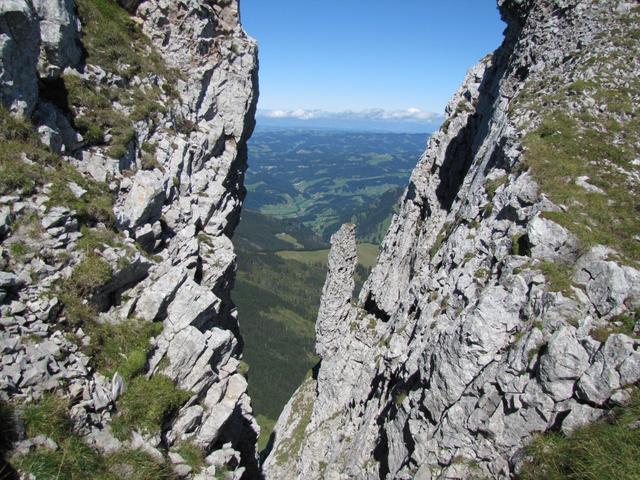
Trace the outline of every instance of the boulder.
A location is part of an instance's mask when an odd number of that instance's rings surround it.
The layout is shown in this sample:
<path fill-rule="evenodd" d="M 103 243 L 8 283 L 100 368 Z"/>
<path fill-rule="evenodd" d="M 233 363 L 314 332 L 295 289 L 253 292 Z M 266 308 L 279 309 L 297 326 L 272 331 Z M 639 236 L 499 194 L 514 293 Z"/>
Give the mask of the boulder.
<path fill-rule="evenodd" d="M 640 271 L 628 266 L 622 266 L 608 258 L 614 256 L 616 252 L 606 247 L 598 246 L 593 248 L 578 260 L 575 271 L 574 279 L 578 284 L 586 287 L 587 296 L 600 315 L 617 315 L 623 313 L 626 309 L 625 304 L 629 304 L 632 308 L 640 307 Z"/>
<path fill-rule="evenodd" d="M 543 389 L 556 401 L 566 400 L 572 397 L 575 382 L 589 366 L 589 356 L 576 338 L 574 329 L 570 327 L 564 327 L 554 333 L 548 343 L 547 349 L 540 359 L 540 378 Z"/>
<path fill-rule="evenodd" d="M 638 342 L 622 334 L 612 334 L 596 354 L 591 365 L 581 377 L 577 384 L 577 397 L 582 400 L 594 405 L 604 406 L 615 391 L 620 388 L 640 380 L 640 353 L 636 350 Z"/>
<path fill-rule="evenodd" d="M 41 221 L 41 226 L 45 229 L 49 229 L 62 226 L 67 222 L 71 215 L 70 210 L 65 207 L 59 206 L 55 206 L 50 208 L 47 213 Z"/>
<path fill-rule="evenodd" d="M 111 382 L 111 395 L 114 401 L 118 399 L 122 394 L 126 392 L 126 383 L 123 377 L 117 372 L 113 376 Z"/>
<path fill-rule="evenodd" d="M 172 432 L 179 437 L 192 432 L 200 425 L 204 410 L 202 406 L 198 405 L 193 405 L 186 408 L 181 411 L 172 428 Z"/>
<path fill-rule="evenodd" d="M 154 223 L 160 216 L 161 211 L 165 198 L 165 191 L 163 181 L 159 173 L 154 171 L 143 171 L 136 172 L 131 189 L 127 195 L 123 204 L 116 212 L 118 223 L 122 228 L 134 228 L 149 223 Z"/>
<path fill-rule="evenodd" d="M 175 332 L 177 332 L 189 326 L 193 326 L 197 328 L 202 328 L 206 324 L 213 325 L 221 305 L 221 300 L 208 289 L 198 284 L 191 279 L 186 279 L 182 285 L 178 290 L 173 300 L 167 309 L 167 317 L 165 324 Z"/>
<path fill-rule="evenodd" d="M 571 409 L 568 415 L 564 419 L 561 427 L 562 431 L 565 435 L 569 435 L 577 428 L 590 424 L 603 416 L 606 412 L 605 410 L 593 408 L 593 407 L 573 401 Z"/>
<path fill-rule="evenodd" d="M 162 320 L 166 314 L 166 309 L 168 304 L 173 301 L 176 292 L 188 277 L 188 270 L 181 266 L 178 266 L 171 269 L 143 291 L 136 305 L 136 312 L 139 318 L 150 321 Z"/>
<path fill-rule="evenodd" d="M 531 250 L 531 256 L 545 261 L 558 261 L 566 263 L 571 263 L 577 258 L 578 246 L 577 239 L 565 228 L 550 220 L 537 216 L 529 222 L 527 229 L 527 235 Z"/>
<path fill-rule="evenodd" d="M 0 289 L 7 290 L 12 289 L 24 283 L 18 277 L 18 276 L 11 272 L 0 272 Z"/>

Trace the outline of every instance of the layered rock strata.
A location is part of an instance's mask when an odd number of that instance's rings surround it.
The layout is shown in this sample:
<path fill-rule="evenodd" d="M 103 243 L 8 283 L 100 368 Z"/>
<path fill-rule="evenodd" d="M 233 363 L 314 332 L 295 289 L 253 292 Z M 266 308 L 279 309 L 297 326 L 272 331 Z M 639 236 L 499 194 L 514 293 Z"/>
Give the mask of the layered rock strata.
<path fill-rule="evenodd" d="M 383 244 L 377 263 L 355 302 L 351 304 L 354 231 L 346 226 L 333 237 L 329 271 L 317 323 L 319 367 L 292 397 L 276 425 L 272 450 L 263 467 L 267 478 L 342 479 L 513 478 L 526 460 L 526 446 L 536 434 L 552 430 L 569 432 L 606 414 L 611 407 L 628 403 L 633 386 L 640 378 L 640 343 L 633 325 L 640 305 L 640 275 L 637 252 L 638 224 L 613 212 L 633 207 L 640 165 L 635 120 L 639 95 L 638 72 L 637 3 L 620 1 L 538 0 L 498 0 L 500 11 L 507 25 L 502 46 L 471 69 L 448 105 L 444 125 L 434 134 L 414 171 Z"/>

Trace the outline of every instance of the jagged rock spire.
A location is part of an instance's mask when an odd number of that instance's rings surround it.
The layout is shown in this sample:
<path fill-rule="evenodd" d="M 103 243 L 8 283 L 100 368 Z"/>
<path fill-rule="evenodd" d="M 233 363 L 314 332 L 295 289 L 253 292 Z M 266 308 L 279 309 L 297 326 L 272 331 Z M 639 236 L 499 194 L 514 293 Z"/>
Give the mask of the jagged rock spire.
<path fill-rule="evenodd" d="M 317 339 L 316 348 L 318 354 L 323 358 L 330 354 L 336 347 L 336 342 L 345 330 L 344 324 L 351 307 L 350 303 L 355 283 L 353 277 L 357 263 L 355 228 L 354 224 L 344 224 L 331 238 L 331 248 L 328 261 L 328 272 L 323 289 L 316 325 L 316 335 Z"/>

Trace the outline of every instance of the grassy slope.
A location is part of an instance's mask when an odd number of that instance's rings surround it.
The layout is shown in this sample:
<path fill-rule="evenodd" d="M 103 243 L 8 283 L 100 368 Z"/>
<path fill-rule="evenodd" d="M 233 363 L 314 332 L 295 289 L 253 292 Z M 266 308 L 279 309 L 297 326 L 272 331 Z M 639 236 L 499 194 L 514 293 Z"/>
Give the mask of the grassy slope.
<path fill-rule="evenodd" d="M 249 365 L 249 390 L 254 410 L 262 429 L 260 446 L 264 447 L 272 428 L 284 405 L 301 382 L 307 371 L 319 360 L 314 354 L 315 337 L 314 332 L 315 319 L 326 272 L 323 264 L 305 264 L 291 260 L 283 259 L 272 253 L 247 252 L 242 250 L 238 252 L 239 267 L 233 297 L 238 306 L 240 322 L 245 344 L 244 359 Z"/>
<path fill-rule="evenodd" d="M 284 259 L 293 260 L 306 264 L 321 264 L 326 265 L 329 249 L 323 249 L 321 250 L 282 250 L 277 252 L 278 256 Z M 366 268 L 372 268 L 375 264 L 379 251 L 379 246 L 369 243 L 359 243 L 357 247 L 359 264 Z"/>
<path fill-rule="evenodd" d="M 278 219 L 250 210 L 245 209 L 242 213 L 241 221 L 234 235 L 234 243 L 237 248 L 251 251 L 255 250 L 264 251 L 274 251 L 295 248 L 318 249 L 325 248 L 327 245 L 309 229 L 298 222 Z"/>

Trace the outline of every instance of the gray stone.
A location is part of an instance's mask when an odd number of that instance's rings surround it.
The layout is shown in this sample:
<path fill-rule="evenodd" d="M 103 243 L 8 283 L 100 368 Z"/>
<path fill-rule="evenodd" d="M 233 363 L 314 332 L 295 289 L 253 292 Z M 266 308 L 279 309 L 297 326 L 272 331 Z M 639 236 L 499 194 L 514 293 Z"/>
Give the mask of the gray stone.
<path fill-rule="evenodd" d="M 7 236 L 10 231 L 10 227 L 13 220 L 13 215 L 9 207 L 0 207 L 0 240 Z"/>
<path fill-rule="evenodd" d="M 148 454 L 154 459 L 157 463 L 162 464 L 164 463 L 164 457 L 158 449 L 154 447 L 137 432 L 133 431 L 131 438 L 131 447 L 134 449 L 139 449 Z"/>
<path fill-rule="evenodd" d="M 174 299 L 167 308 L 167 318 L 164 323 L 176 333 L 188 326 L 201 327 L 208 323 L 214 325 L 213 321 L 220 308 L 220 299 L 215 296 L 211 291 L 187 278 L 177 292 Z"/>
<path fill-rule="evenodd" d="M 205 405 L 211 406 L 209 415 L 204 420 L 196 438 L 196 443 L 204 447 L 212 444 L 218 440 L 222 428 L 231 418 L 238 402 L 241 396 L 246 392 L 247 384 L 243 376 L 236 374 L 229 378 L 226 385 L 222 399 L 219 399 L 216 391 L 212 389 L 205 399 Z"/>
<path fill-rule="evenodd" d="M 604 410 L 598 409 L 582 404 L 575 402 L 571 408 L 570 413 L 565 418 L 562 423 L 562 431 L 565 435 L 569 435 L 577 428 L 585 426 L 599 419 L 606 413 Z"/>
<path fill-rule="evenodd" d="M 28 309 L 14 316 L 9 305 L 0 306 L 2 331 L 11 338 L 0 340 L 0 347 L 11 352 L 1 355 L 0 397 L 39 398 L 48 388 L 73 398 L 69 414 L 74 428 L 92 447 L 105 452 L 141 446 L 161 462 L 160 441 L 195 440 L 199 436 L 203 422 L 208 422 L 198 441 L 210 452 L 219 443 L 238 445 L 237 462 L 255 473 L 258 469 L 254 441 L 258 430 L 246 392 L 246 382 L 237 376 L 239 348 L 236 336 L 238 321 L 229 294 L 233 281 L 235 258 L 230 238 L 237 223 L 244 195 L 242 173 L 247 167 L 246 143 L 252 131 L 257 97 L 257 63 L 255 42 L 246 36 L 239 24 L 238 2 L 207 2 L 188 0 L 181 2 L 142 2 L 136 21 L 168 64 L 182 72 L 175 86 L 178 96 L 162 99 L 168 109 L 136 123 L 129 153 L 117 160 L 104 157 L 105 146 L 88 146 L 56 107 L 42 99 L 31 117 L 43 140 L 81 173 L 106 182 L 114 197 L 114 212 L 124 233 L 118 236 L 115 247 L 101 248 L 103 257 L 113 267 L 114 279 L 88 299 L 99 312 L 97 321 L 115 323 L 136 314 L 165 324 L 164 332 L 155 337 L 149 375 L 168 374 L 182 387 L 193 389 L 193 396 L 175 422 L 175 431 L 167 424 L 159 434 L 122 443 L 114 439 L 109 428 L 115 398 L 122 394 L 123 384 L 117 374 L 109 381 L 94 371 L 82 350 L 91 341 L 87 335 L 63 337 L 57 330 L 59 308 L 43 300 L 61 278 L 66 278 L 83 257 L 78 248 L 77 220 L 66 209 L 47 209 L 53 193 L 53 185 L 37 186 L 33 197 L 23 201 L 23 212 L 35 207 L 43 219 L 42 257 L 25 266 L 3 254 L 0 269 L 15 268 L 21 280 L 2 276 L 7 296 L 26 282 L 29 287 L 20 292 L 20 300 Z M 64 70 L 65 77 L 75 75 L 96 87 L 135 88 L 163 87 L 167 79 L 142 74 L 125 79 L 94 65 L 85 65 L 82 74 L 75 72 L 74 40 L 79 28 L 71 0 L 23 2 L 40 14 L 33 16 L 34 29 L 43 32 L 40 46 L 35 38 L 32 51 L 19 51 L 21 63 L 11 65 L 28 73 L 37 95 L 36 63 L 40 53 L 40 75 L 53 79 Z M 9 46 L 20 24 L 11 19 L 12 34 L 5 32 L 6 9 L 21 2 L 8 0 L 0 6 L 1 101 L 15 110 L 32 112 L 37 96 L 26 102 L 11 90 L 5 68 L 10 65 Z M 158 144 L 157 159 L 164 167 L 153 172 L 126 172 L 134 164 L 139 165 L 137 142 Z M 148 236 L 148 249 L 160 254 L 151 261 L 138 256 L 130 233 L 135 231 L 139 240 Z M 20 335 L 38 335 L 40 344 L 19 345 L 12 340 Z M 190 119 L 196 127 L 193 132 L 177 132 L 177 119 Z M 82 183 L 77 180 L 68 186 L 77 198 L 86 198 Z M 195 237 L 199 231 L 209 239 L 201 244 Z M 125 112 L 128 108 L 115 102 L 114 109 Z M 127 8 L 135 9 L 137 2 L 127 2 Z M 236 467 L 235 477 L 246 470 Z M 190 18 L 185 24 L 177 18 Z"/>
<path fill-rule="evenodd" d="M 94 448 L 107 455 L 116 452 L 122 448 L 122 442 L 113 436 L 110 425 L 107 425 L 102 428 L 93 428 L 86 438 L 86 442 Z"/>
<path fill-rule="evenodd" d="M 276 424 L 274 447 L 262 466 L 266 479 L 295 478 L 314 479 L 385 478 L 513 478 L 533 436 L 561 426 L 566 433 L 594 419 L 619 400 L 619 393 L 636 382 L 640 373 L 638 342 L 623 335 L 611 335 L 604 345 L 587 337 L 593 328 L 638 307 L 638 270 L 625 265 L 624 254 L 599 246 L 583 255 L 569 228 L 550 220 L 555 212 L 565 212 L 595 229 L 580 206 L 584 199 L 566 198 L 566 205 L 554 205 L 552 197 L 535 183 L 534 171 L 527 171 L 524 138 L 540 126 L 542 119 L 557 107 L 580 123 L 578 115 L 589 102 L 589 92 L 579 92 L 553 105 L 535 101 L 575 81 L 599 81 L 599 67 L 579 68 L 597 56 L 626 55 L 625 49 L 608 40 L 612 31 L 625 23 L 607 2 L 498 0 L 507 29 L 503 46 L 471 69 L 447 106 L 443 128 L 433 134 L 409 181 L 381 246 L 379 257 L 355 302 L 350 299 L 349 262 L 342 262 L 342 270 L 330 267 L 330 275 L 348 277 L 322 301 L 316 340 L 322 359 L 315 373 L 294 394 Z M 544 261 L 575 269 L 574 288 L 566 294 L 558 292 L 538 267 Z M 529 239 L 530 250 L 514 255 L 514 239 Z M 625 65 L 623 79 L 640 75 L 638 64 Z M 608 112 L 606 105 L 590 105 L 589 112 Z M 531 101 L 525 98 L 534 83 L 538 89 Z M 637 175 L 628 175 L 629 188 L 637 185 Z M 582 177 L 577 183 L 588 190 L 592 184 Z M 603 195 L 592 189 L 586 196 Z"/>
<path fill-rule="evenodd" d="M 134 228 L 149 223 L 153 223 L 159 218 L 165 198 L 165 192 L 163 180 L 157 172 L 147 171 L 142 170 L 137 172 L 133 180 L 133 184 L 121 208 L 116 211 L 119 225 L 124 228 Z"/>
<path fill-rule="evenodd" d="M 608 248 L 599 246 L 593 248 L 579 259 L 576 266 L 576 272 L 574 277 L 577 283 L 586 287 L 587 295 L 600 315 L 612 314 L 621 314 L 625 309 L 625 302 L 635 305 L 640 301 L 640 272 L 630 267 L 619 266 L 615 261 L 608 260 L 609 256 L 615 255 L 614 251 Z"/>
<path fill-rule="evenodd" d="M 82 198 L 87 192 L 87 190 L 79 186 L 77 183 L 73 182 L 68 182 L 68 186 L 71 191 L 76 198 Z"/>
<path fill-rule="evenodd" d="M 26 370 L 22 371 L 22 377 L 20 381 L 21 388 L 32 387 L 40 384 L 46 381 L 49 376 L 47 368 L 47 361 L 40 361 L 38 362 L 29 364 Z"/>
<path fill-rule="evenodd" d="M 547 261 L 555 261 L 572 262 L 577 258 L 578 246 L 577 239 L 563 227 L 554 222 L 536 215 L 529 223 L 527 229 L 527 234 L 529 242 L 531 246 L 531 257 L 538 258 Z"/>
<path fill-rule="evenodd" d="M 126 392 L 126 383 L 123 377 L 117 372 L 113 376 L 111 382 L 111 396 L 115 402 L 122 394 Z"/>
<path fill-rule="evenodd" d="M 27 311 L 27 307 L 22 302 L 16 301 L 14 301 L 10 303 L 11 315 L 15 315 L 14 316 L 23 314 Z"/>
<path fill-rule="evenodd" d="M 189 407 L 188 407 L 181 412 L 174 424 L 172 429 L 178 436 L 190 433 L 194 431 L 196 427 L 200 425 L 204 410 L 202 406 L 198 405 L 194 405 Z"/>
<path fill-rule="evenodd" d="M 15 287 L 23 283 L 18 278 L 14 273 L 8 272 L 0 272 L 0 288 L 7 290 Z"/>
<path fill-rule="evenodd" d="M 556 331 L 549 341 L 546 352 L 540 359 L 540 376 L 543 389 L 549 393 L 555 401 L 562 401 L 572 397 L 575 382 L 589 366 L 589 356 L 576 338 L 574 329 L 566 327 Z"/>
<path fill-rule="evenodd" d="M 181 464 L 176 464 L 172 466 L 173 471 L 179 479 L 180 478 L 185 478 L 189 476 L 192 472 L 194 470 L 188 465 L 183 463 Z"/>
<path fill-rule="evenodd" d="M 67 221 L 70 217 L 71 213 L 67 208 L 59 206 L 54 206 L 48 210 L 47 214 L 45 215 L 41 221 L 41 224 L 44 229 L 49 229 L 51 228 L 63 226 Z"/>
<path fill-rule="evenodd" d="M 579 186 L 592 193 L 605 194 L 603 190 L 596 186 L 589 183 L 588 180 L 591 179 L 587 176 L 580 176 L 575 180 L 575 184 Z"/>
<path fill-rule="evenodd" d="M 75 5 L 73 0 L 34 0 L 33 4 L 40 21 L 41 47 L 43 51 L 42 60 L 46 59 L 46 64 L 40 66 L 41 74 L 45 75 L 50 74 L 51 70 L 55 70 L 54 77 L 67 67 L 78 67 L 82 59 L 79 35 L 79 21 L 75 13 Z"/>
<path fill-rule="evenodd" d="M 592 404 L 604 406 L 614 391 L 628 384 L 636 382 L 640 377 L 640 353 L 635 350 L 634 346 L 635 342 L 627 336 L 620 334 L 615 334 L 610 336 L 595 356 L 592 364 L 582 376 L 577 384 L 577 393 L 579 398 Z"/>
<path fill-rule="evenodd" d="M 344 331 L 343 325 L 350 310 L 350 301 L 355 283 L 353 277 L 357 263 L 357 257 L 355 235 L 355 226 L 351 224 L 345 224 L 331 238 L 331 249 L 329 255 L 329 271 L 323 289 L 316 327 L 316 335 L 318 339 L 316 343 L 316 351 L 323 358 L 330 355 L 336 349 L 334 345 Z"/>
<path fill-rule="evenodd" d="M 144 248 L 148 250 L 152 249 L 155 243 L 156 236 L 151 224 L 146 224 L 135 231 L 135 238 L 137 243 Z"/>
<path fill-rule="evenodd" d="M 143 292 L 136 305 L 136 312 L 139 317 L 145 320 L 150 321 L 162 320 L 166 314 L 166 309 L 168 305 L 174 298 L 176 292 L 186 280 L 189 272 L 182 266 L 176 266 L 160 277 Z"/>
<path fill-rule="evenodd" d="M 95 180 L 105 182 L 110 178 L 116 176 L 120 173 L 120 163 L 116 160 L 108 158 L 96 152 L 84 150 L 82 150 L 81 161 L 76 163 L 75 165 L 79 170 L 88 174 Z"/>
<path fill-rule="evenodd" d="M 113 402 L 113 398 L 111 397 L 110 392 L 103 383 L 96 378 L 97 381 L 95 382 L 92 395 L 92 400 L 95 411 L 100 411 L 105 409 Z"/>
<path fill-rule="evenodd" d="M 4 0 L 0 5 L 0 99 L 4 107 L 15 113 L 28 117 L 32 112 L 38 97 L 37 69 L 38 57 L 38 46 L 40 38 L 38 21 L 34 11 L 30 8 L 30 3 L 24 0 Z"/>

